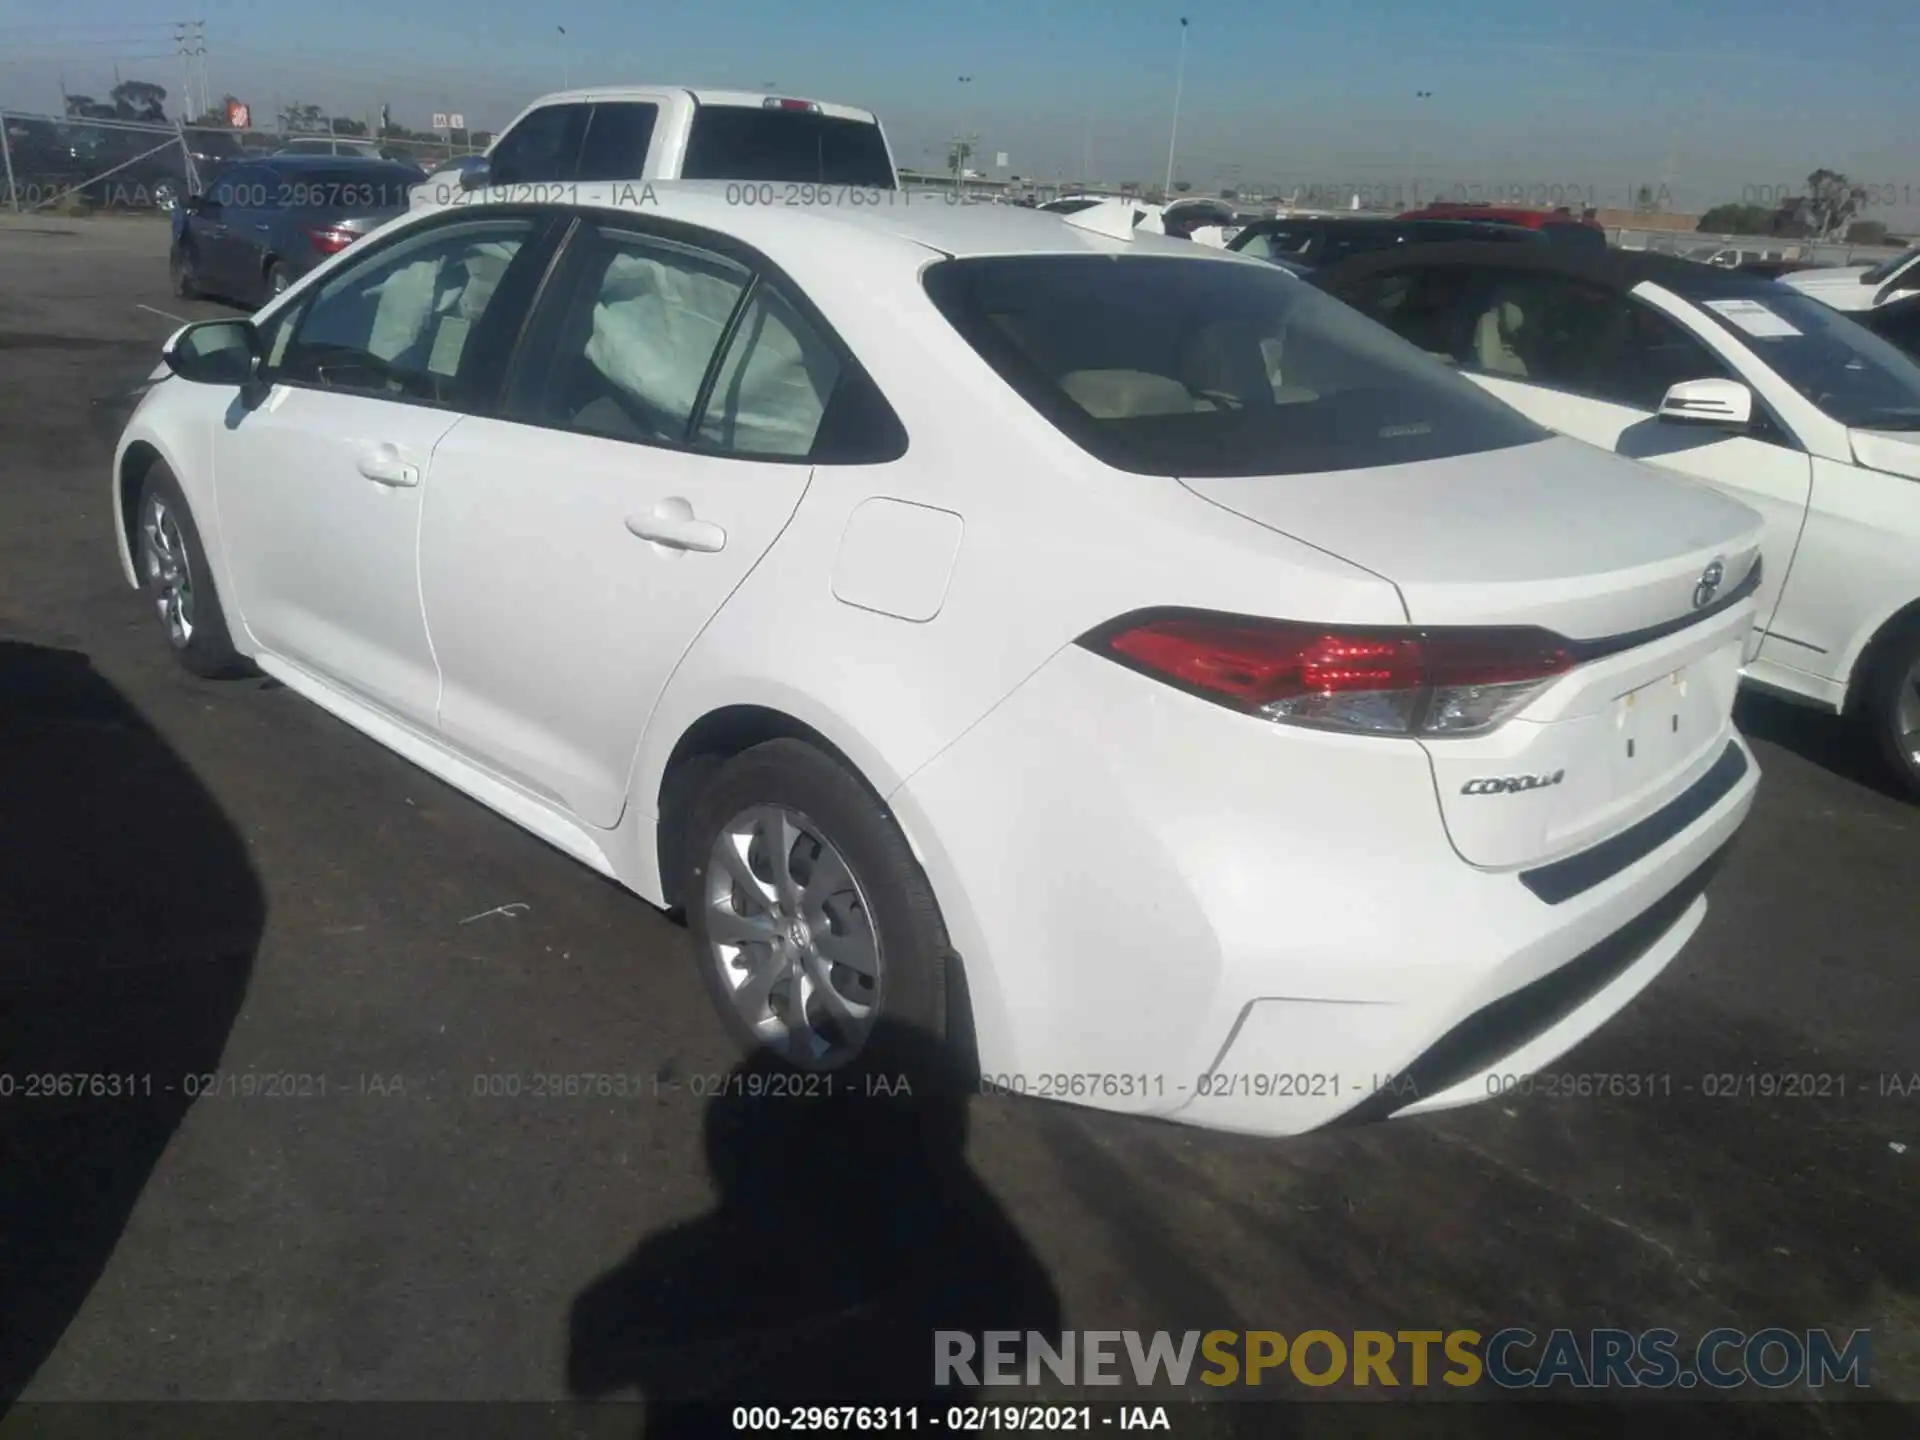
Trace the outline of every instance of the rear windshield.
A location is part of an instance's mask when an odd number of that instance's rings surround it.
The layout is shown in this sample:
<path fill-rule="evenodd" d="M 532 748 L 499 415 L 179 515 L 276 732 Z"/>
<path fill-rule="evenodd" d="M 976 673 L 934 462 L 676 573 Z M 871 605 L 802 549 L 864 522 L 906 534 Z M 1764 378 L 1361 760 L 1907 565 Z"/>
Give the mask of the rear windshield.
<path fill-rule="evenodd" d="M 1207 477 L 1320 473 L 1459 456 L 1535 442 L 1549 433 L 1356 311 L 1277 269 L 1218 260 L 1149 256 L 1017 256 L 946 261 L 928 268 L 924 283 L 934 303 L 976 351 L 1031 405 L 1085 450 L 1117 469 L 1142 474 Z"/>
<path fill-rule="evenodd" d="M 724 105 L 699 107 L 695 112 L 682 169 L 683 178 L 792 182 L 894 189 L 897 181 L 879 124 L 869 121 L 838 118 L 812 112 Z"/>

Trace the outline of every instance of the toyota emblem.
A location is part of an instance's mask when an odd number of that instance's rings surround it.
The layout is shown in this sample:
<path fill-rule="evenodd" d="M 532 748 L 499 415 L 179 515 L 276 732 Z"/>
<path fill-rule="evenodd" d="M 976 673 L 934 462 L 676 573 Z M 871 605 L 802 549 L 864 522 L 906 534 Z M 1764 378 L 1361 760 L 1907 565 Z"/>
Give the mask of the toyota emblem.
<path fill-rule="evenodd" d="M 1693 591 L 1692 603 L 1695 610 L 1703 609 L 1712 603 L 1724 578 L 1724 563 L 1716 558 L 1704 569 Z"/>

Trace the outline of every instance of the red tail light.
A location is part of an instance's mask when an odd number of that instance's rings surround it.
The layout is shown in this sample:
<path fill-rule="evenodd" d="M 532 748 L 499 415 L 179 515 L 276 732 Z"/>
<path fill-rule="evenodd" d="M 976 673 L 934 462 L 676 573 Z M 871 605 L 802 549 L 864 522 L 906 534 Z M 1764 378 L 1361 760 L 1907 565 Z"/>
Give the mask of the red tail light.
<path fill-rule="evenodd" d="M 1336 627 L 1193 612 L 1124 618 L 1083 638 L 1083 644 L 1132 668 L 1225 706 L 1278 721 L 1362 733 L 1443 736 L 1479 735 L 1495 728 L 1577 661 L 1568 643 L 1543 629 L 1511 628 L 1429 630 Z"/>
<path fill-rule="evenodd" d="M 310 227 L 307 233 L 314 248 L 322 254 L 330 255 L 345 249 L 360 237 L 358 232 L 339 226 Z"/>
<path fill-rule="evenodd" d="M 821 107 L 818 103 L 802 99 L 768 97 L 763 103 L 763 108 L 810 113 L 821 113 Z"/>

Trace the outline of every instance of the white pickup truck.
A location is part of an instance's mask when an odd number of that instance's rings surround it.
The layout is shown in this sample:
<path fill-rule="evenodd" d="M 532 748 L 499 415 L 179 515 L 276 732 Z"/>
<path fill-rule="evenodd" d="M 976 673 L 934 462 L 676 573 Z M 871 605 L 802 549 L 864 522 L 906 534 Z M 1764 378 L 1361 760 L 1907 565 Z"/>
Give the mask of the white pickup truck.
<path fill-rule="evenodd" d="M 838 104 L 755 93 L 662 85 L 569 90 L 540 97 L 514 118 L 482 158 L 464 157 L 433 173 L 410 193 L 413 206 L 446 203 L 460 191 L 507 185 L 623 180 L 713 179 L 796 186 L 844 186 L 890 190 L 898 188 L 897 169 L 881 124 L 871 112 Z"/>

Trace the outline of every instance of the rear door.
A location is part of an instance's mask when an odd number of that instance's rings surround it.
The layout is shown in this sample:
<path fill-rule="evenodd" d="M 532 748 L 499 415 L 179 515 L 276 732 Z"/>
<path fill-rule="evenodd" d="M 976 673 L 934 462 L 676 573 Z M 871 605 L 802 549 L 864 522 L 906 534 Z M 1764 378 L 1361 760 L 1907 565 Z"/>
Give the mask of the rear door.
<path fill-rule="evenodd" d="M 544 293 L 499 417 L 463 419 L 437 446 L 420 543 L 421 593 L 443 682 L 438 721 L 443 738 L 523 789 L 599 828 L 617 824 L 625 806 L 629 770 L 647 719 L 681 655 L 779 535 L 809 483 L 811 446 L 841 368 L 824 335 L 746 265 L 719 252 L 654 235 L 643 226 L 582 220 Z"/>

